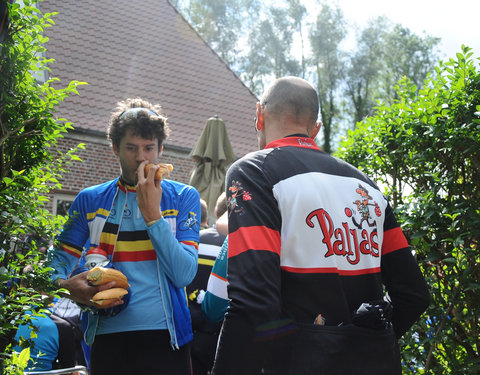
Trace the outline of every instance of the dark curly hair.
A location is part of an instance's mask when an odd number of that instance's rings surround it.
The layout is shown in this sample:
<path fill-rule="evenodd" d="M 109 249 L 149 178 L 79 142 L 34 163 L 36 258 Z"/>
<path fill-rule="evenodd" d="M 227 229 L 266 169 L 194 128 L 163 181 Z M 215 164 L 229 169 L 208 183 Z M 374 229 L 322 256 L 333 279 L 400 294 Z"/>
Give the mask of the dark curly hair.
<path fill-rule="evenodd" d="M 162 145 L 164 140 L 168 137 L 170 130 L 167 124 L 167 118 L 161 114 L 161 106 L 158 104 L 154 105 L 147 101 L 140 98 L 129 98 L 123 101 L 118 102 L 115 111 L 112 113 L 107 131 L 107 136 L 113 145 L 119 147 L 121 140 L 129 129 L 132 135 L 147 139 L 153 139 L 157 138 L 159 147 Z"/>

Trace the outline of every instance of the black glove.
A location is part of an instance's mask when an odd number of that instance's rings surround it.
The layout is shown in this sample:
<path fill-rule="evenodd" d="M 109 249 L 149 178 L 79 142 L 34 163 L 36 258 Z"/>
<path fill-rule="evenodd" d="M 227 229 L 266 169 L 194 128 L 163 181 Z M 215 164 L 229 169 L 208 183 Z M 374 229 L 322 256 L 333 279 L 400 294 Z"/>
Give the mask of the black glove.
<path fill-rule="evenodd" d="M 353 324 L 357 326 L 367 328 L 379 330 L 391 328 L 392 309 L 393 310 L 391 305 L 388 301 L 382 300 L 376 300 L 370 302 L 362 303 L 358 309 L 354 312 L 352 319 Z"/>

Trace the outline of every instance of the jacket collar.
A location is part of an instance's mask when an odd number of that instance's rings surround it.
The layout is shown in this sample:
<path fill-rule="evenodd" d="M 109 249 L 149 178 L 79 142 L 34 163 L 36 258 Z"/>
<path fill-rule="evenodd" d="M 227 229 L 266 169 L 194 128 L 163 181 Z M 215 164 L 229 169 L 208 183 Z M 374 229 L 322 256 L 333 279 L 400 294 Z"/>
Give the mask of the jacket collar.
<path fill-rule="evenodd" d="M 315 143 L 313 139 L 304 134 L 293 134 L 276 140 L 269 143 L 264 149 L 270 148 L 283 147 L 290 146 L 304 148 L 308 148 L 320 150 L 320 149 Z"/>
<path fill-rule="evenodd" d="M 130 192 L 136 193 L 136 186 L 131 186 L 125 183 L 121 177 L 120 177 L 117 182 L 117 184 L 120 190 L 126 193 L 127 191 Z"/>

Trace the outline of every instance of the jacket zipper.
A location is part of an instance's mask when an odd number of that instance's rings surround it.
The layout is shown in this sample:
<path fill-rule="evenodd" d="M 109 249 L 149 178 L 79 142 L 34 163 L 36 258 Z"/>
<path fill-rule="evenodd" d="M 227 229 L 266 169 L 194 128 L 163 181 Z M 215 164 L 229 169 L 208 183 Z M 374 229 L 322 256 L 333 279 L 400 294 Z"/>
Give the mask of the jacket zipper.
<path fill-rule="evenodd" d="M 164 311 L 166 319 L 167 327 L 172 339 L 172 347 L 179 349 L 178 342 L 176 335 L 175 325 L 173 321 L 173 310 L 171 315 L 172 319 L 173 329 L 170 327 L 169 318 L 165 305 L 165 298 L 162 287 L 162 282 L 158 260 L 158 256 L 157 258 L 157 274 L 159 282 L 159 286 L 162 299 L 162 304 Z"/>

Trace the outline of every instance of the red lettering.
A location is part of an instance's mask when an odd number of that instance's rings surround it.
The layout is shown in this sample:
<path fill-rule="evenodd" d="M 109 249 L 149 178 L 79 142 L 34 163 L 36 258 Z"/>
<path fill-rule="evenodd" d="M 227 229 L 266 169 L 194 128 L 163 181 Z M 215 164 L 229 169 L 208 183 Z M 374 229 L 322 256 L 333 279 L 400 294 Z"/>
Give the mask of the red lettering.
<path fill-rule="evenodd" d="M 346 251 L 345 247 L 345 243 L 343 231 L 339 228 L 335 230 L 335 238 L 337 239 L 333 244 L 333 250 L 336 255 L 345 256 Z"/>
<path fill-rule="evenodd" d="M 325 257 L 328 257 L 334 255 L 333 249 L 332 247 L 331 238 L 333 234 L 333 224 L 331 219 L 327 212 L 323 209 L 320 209 L 313 211 L 307 216 L 306 223 L 309 227 L 314 228 L 314 225 L 312 219 L 316 217 L 320 225 L 322 231 L 323 237 L 322 242 L 326 244 L 328 251 Z"/>
<path fill-rule="evenodd" d="M 354 244 L 355 254 L 355 258 L 351 259 L 349 253 L 349 256 L 347 256 L 347 261 L 351 264 L 357 264 L 360 260 L 358 242 L 357 236 L 357 232 L 355 229 L 351 229 L 350 232 L 353 238 Z"/>
<path fill-rule="evenodd" d="M 379 257 L 379 251 L 377 231 L 375 230 L 370 234 L 371 252 L 370 252 L 372 256 L 377 257 Z"/>
<path fill-rule="evenodd" d="M 318 209 L 311 212 L 306 219 L 306 224 L 311 228 L 315 228 L 314 218 L 316 218 L 320 227 L 323 237 L 322 241 L 326 246 L 328 250 L 324 257 L 329 257 L 333 255 L 345 256 L 349 263 L 354 265 L 360 262 L 360 253 L 366 255 L 370 254 L 375 257 L 379 257 L 379 249 L 377 232 L 375 229 L 371 234 L 365 228 L 361 232 L 361 241 L 360 244 L 357 229 L 350 229 L 348 223 L 343 222 L 341 228 L 334 228 L 334 224 L 329 214 L 323 209 Z"/>
<path fill-rule="evenodd" d="M 342 223 L 342 227 L 343 226 L 345 230 L 347 243 L 348 249 L 348 255 L 346 252 L 345 255 L 352 256 L 353 256 L 353 252 L 351 248 L 351 244 L 350 239 L 348 235 L 349 231 L 349 228 L 347 223 Z"/>
<path fill-rule="evenodd" d="M 370 254 L 370 248 L 369 237 L 368 232 L 364 229 L 363 228 L 361 235 L 363 239 L 360 243 L 360 252 L 363 254 Z"/>

